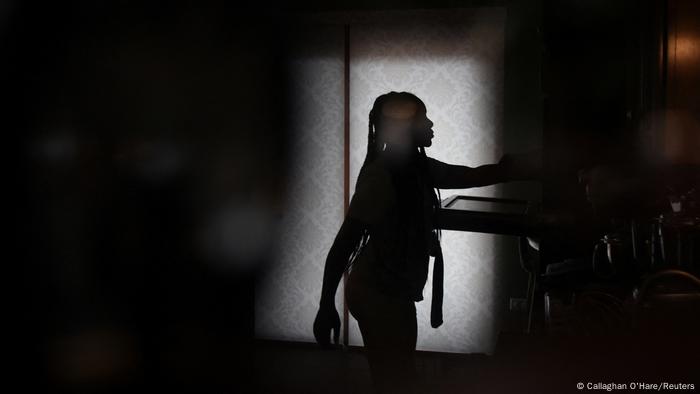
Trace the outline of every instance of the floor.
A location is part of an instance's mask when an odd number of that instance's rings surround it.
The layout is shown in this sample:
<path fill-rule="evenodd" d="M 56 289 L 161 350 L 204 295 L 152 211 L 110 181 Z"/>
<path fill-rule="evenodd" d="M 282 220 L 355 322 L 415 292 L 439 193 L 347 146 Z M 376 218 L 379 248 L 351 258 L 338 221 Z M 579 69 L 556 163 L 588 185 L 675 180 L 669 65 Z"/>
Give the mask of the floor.
<path fill-rule="evenodd" d="M 426 385 L 419 391 L 434 393 L 557 393 L 580 392 L 576 384 L 624 384 L 649 382 L 694 384 L 695 390 L 700 390 L 700 374 L 697 365 L 697 347 L 688 348 L 688 342 L 665 342 L 643 343 L 635 340 L 625 341 L 603 339 L 561 338 L 557 340 L 516 335 L 501 335 L 495 355 L 417 352 L 416 362 L 418 370 Z M 361 348 L 341 348 L 325 350 L 311 343 L 295 343 L 258 340 L 255 346 L 255 393 L 332 393 L 336 394 L 372 393 L 368 367 Z"/>
<path fill-rule="evenodd" d="M 368 365 L 361 348 L 354 347 L 330 349 L 320 349 L 315 344 L 268 341 L 258 341 L 255 352 L 257 392 L 266 393 L 328 393 L 331 387 L 333 393 L 371 393 L 371 380 Z M 474 380 L 488 364 L 488 356 L 480 354 L 473 355 L 425 352 L 417 352 L 416 363 L 419 372 L 436 392 L 444 392 L 445 381 Z"/>

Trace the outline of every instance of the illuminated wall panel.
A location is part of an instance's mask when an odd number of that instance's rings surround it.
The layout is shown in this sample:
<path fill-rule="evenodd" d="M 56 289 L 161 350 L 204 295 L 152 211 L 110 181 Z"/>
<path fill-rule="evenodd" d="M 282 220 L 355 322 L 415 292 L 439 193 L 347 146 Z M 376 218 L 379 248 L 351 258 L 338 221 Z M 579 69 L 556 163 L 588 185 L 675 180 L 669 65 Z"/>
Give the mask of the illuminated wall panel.
<path fill-rule="evenodd" d="M 320 294 L 325 258 L 343 219 L 343 44 L 343 24 L 350 25 L 350 194 L 354 191 L 355 181 L 366 152 L 367 120 L 372 103 L 378 95 L 392 90 L 413 92 L 425 101 L 436 135 L 428 155 L 446 162 L 473 166 L 496 162 L 502 153 L 503 71 L 505 12 L 502 7 L 470 10 L 386 12 L 324 15 L 325 26 L 315 25 L 303 33 L 292 50 L 290 103 L 292 116 L 291 134 L 293 163 L 288 188 L 289 202 L 281 224 L 281 238 L 275 264 L 258 286 L 256 305 L 256 335 L 262 338 L 313 341 L 312 326 Z M 431 276 L 424 291 L 425 300 L 416 304 L 419 328 L 418 349 L 454 352 L 492 352 L 499 328 L 499 311 L 504 303 L 504 295 L 500 285 L 503 264 L 515 264 L 512 252 L 500 247 L 500 237 L 493 235 L 444 231 L 443 238 L 445 264 L 444 324 L 437 330 L 429 327 Z M 452 194 L 500 196 L 497 186 L 467 190 L 443 191 L 443 198 Z M 351 318 L 350 345 L 362 345 L 361 336 L 355 320 Z M 337 306 L 342 319 L 342 283 L 337 294 Z"/>
<path fill-rule="evenodd" d="M 289 152 L 291 159 L 287 189 L 287 205 L 280 223 L 279 243 L 274 263 L 259 284 L 256 293 L 256 336 L 263 338 L 313 342 L 312 324 L 317 310 L 326 256 L 343 219 L 343 162 L 344 138 L 343 121 L 344 111 L 343 92 L 344 62 L 343 58 L 344 36 L 342 26 L 313 27 L 293 38 L 292 57 L 289 68 L 290 139 Z M 337 303 L 342 314 L 342 282 L 337 292 Z"/>
<path fill-rule="evenodd" d="M 378 13 L 358 22 L 350 31 L 351 191 L 354 185 L 366 152 L 367 118 L 375 97 L 392 90 L 413 92 L 427 104 L 428 116 L 435 122 L 433 146 L 426 151 L 428 155 L 445 162 L 473 166 L 496 162 L 502 153 L 503 71 L 505 12 L 500 8 L 453 13 L 421 12 Z M 439 329 L 430 328 L 430 305 L 432 276 L 429 276 L 424 292 L 424 300 L 416 304 L 418 320 L 418 349 L 454 352 L 491 352 L 496 340 L 501 295 L 497 285 L 502 254 L 494 235 L 445 231 L 442 236 L 445 262 L 444 323 Z M 443 197 L 458 193 L 485 196 L 497 196 L 496 186 L 476 189 L 443 191 Z M 359 329 L 353 318 L 350 333 L 350 344 L 362 345 Z"/>

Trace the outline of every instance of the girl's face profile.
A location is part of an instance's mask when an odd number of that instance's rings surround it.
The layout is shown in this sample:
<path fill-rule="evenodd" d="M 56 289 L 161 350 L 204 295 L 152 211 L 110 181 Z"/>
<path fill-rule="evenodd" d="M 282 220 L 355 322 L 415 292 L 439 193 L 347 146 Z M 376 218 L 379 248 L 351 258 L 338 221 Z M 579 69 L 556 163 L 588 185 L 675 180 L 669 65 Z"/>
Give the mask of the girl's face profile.
<path fill-rule="evenodd" d="M 413 138 L 415 144 L 420 147 L 428 147 L 432 145 L 432 140 L 434 136 L 434 132 L 432 129 L 433 123 L 427 116 L 427 111 L 424 104 L 420 103 L 418 110 L 414 118 L 414 126 L 412 130 Z"/>
<path fill-rule="evenodd" d="M 383 120 L 382 125 L 382 132 L 384 142 L 390 145 L 394 145 L 405 146 L 411 144 L 417 147 L 428 147 L 432 145 L 432 140 L 434 133 L 432 129 L 433 123 L 427 116 L 426 106 L 421 102 L 399 100 L 387 102 L 382 109 Z"/>

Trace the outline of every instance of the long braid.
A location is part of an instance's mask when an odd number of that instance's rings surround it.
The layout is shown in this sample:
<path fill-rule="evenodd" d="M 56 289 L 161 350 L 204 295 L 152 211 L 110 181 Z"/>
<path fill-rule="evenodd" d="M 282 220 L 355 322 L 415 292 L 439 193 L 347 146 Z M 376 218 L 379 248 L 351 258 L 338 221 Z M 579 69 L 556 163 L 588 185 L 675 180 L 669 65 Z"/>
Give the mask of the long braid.
<path fill-rule="evenodd" d="M 364 172 L 366 167 L 372 162 L 373 162 L 376 156 L 376 149 L 377 151 L 376 142 L 375 115 L 375 107 L 370 112 L 368 122 L 368 139 L 366 156 L 358 176 L 358 181 L 360 180 Z M 379 99 L 374 103 L 376 108 L 377 103 Z"/>
<path fill-rule="evenodd" d="M 381 110 L 381 106 L 384 100 L 383 99 L 386 95 L 382 95 L 376 99 L 372 109 L 369 114 L 368 125 L 367 149 L 366 156 L 358 176 L 357 183 L 360 182 L 366 169 L 372 163 L 376 157 L 378 148 L 376 142 L 376 132 L 377 114 Z M 350 257 L 344 271 L 349 269 L 369 241 L 370 235 L 369 230 L 365 228 L 363 230 L 361 238 Z"/>
<path fill-rule="evenodd" d="M 368 139 L 366 156 L 360 171 L 358 178 L 359 181 L 366 167 L 374 161 L 378 153 L 381 149 L 377 142 L 378 138 L 377 134 L 381 116 L 382 108 L 385 102 L 399 93 L 391 92 L 380 96 L 376 99 L 371 110 L 370 111 L 368 119 Z"/>

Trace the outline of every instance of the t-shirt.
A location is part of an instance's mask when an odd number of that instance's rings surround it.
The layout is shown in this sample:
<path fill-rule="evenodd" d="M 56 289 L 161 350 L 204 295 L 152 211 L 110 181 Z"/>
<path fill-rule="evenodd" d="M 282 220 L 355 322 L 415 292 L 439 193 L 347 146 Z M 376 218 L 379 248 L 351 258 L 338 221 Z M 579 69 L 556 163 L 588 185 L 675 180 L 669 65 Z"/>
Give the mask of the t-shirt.
<path fill-rule="evenodd" d="M 392 169 L 380 156 L 365 168 L 358 182 L 349 207 L 348 216 L 365 224 L 370 234 L 369 241 L 353 264 L 353 271 L 357 270 L 360 274 L 375 285 L 384 293 L 408 297 L 415 301 L 421 301 L 423 297 L 422 292 L 428 275 L 429 259 L 428 247 L 432 229 L 432 185 L 413 167 L 408 166 L 400 169 Z"/>

